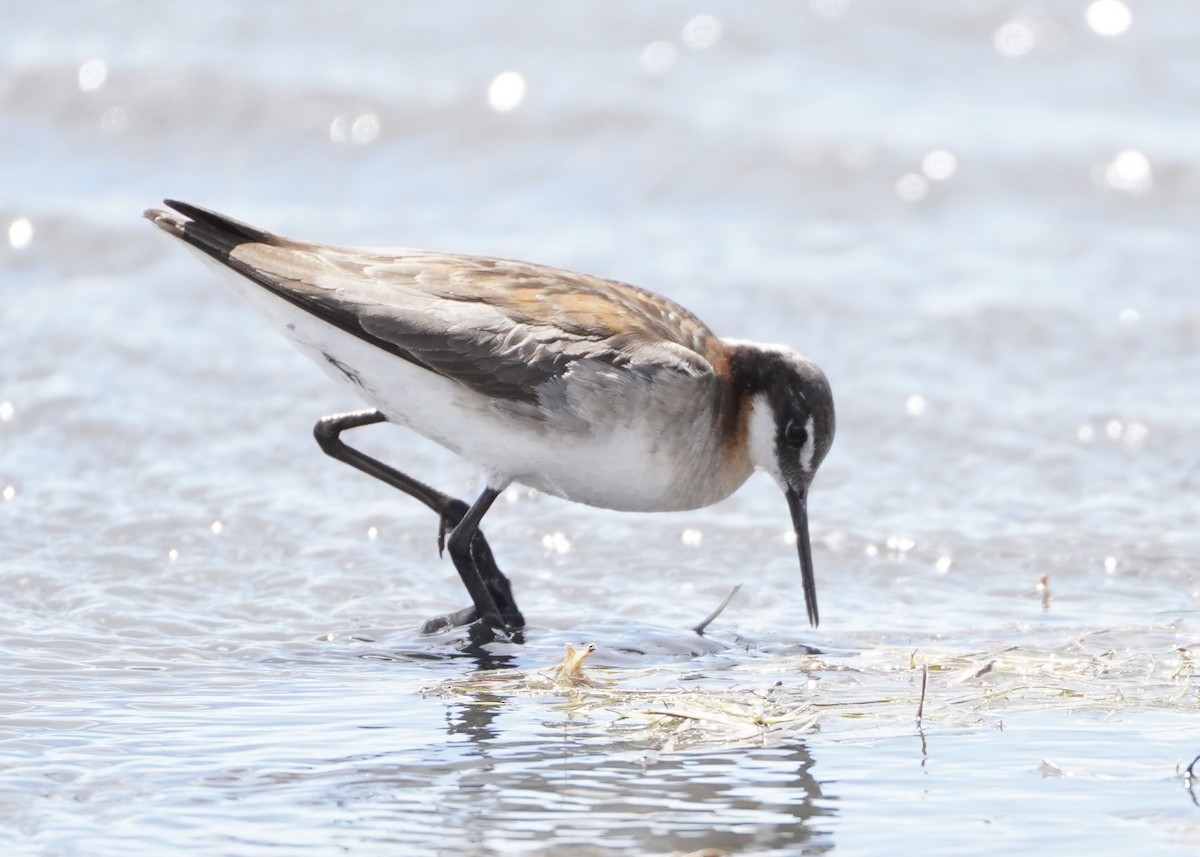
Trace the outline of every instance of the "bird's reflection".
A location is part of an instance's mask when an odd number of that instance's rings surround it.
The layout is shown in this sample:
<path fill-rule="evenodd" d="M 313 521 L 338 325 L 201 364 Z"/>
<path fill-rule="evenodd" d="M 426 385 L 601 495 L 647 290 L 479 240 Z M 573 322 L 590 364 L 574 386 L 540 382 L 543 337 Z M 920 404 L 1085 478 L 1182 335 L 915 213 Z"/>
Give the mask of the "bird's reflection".
<path fill-rule="evenodd" d="M 473 844 L 538 843 L 584 852 L 599 847 L 633 853 L 689 853 L 712 848 L 714 853 L 803 847 L 806 853 L 822 853 L 833 848 L 832 834 L 818 822 L 836 811 L 836 797 L 825 794 L 813 773 L 814 761 L 801 735 L 769 734 L 759 743 L 742 740 L 691 746 L 685 751 L 664 750 L 664 734 L 654 730 L 633 734 L 613 729 L 612 711 L 585 703 L 587 691 L 574 698 L 570 689 L 526 693 L 522 681 L 531 659 L 530 647 L 478 625 L 390 649 L 392 658 L 468 662 L 478 671 L 453 683 L 443 698 L 446 741 L 430 744 L 420 759 L 405 760 L 403 779 L 392 762 L 387 777 L 408 783 L 437 771 L 423 799 L 436 802 L 438 814 L 456 819 L 456 835 Z M 652 660 L 697 657 L 693 650 L 720 651 L 722 644 L 691 633 L 654 638 Z M 618 646 L 607 655 L 629 669 L 648 660 Z"/>
<path fill-rule="evenodd" d="M 444 809 L 476 829 L 465 834 L 493 841 L 511 837 L 554 841 L 564 846 L 622 847 L 627 853 L 692 852 L 702 848 L 731 853 L 750 848 L 806 847 L 806 853 L 821 853 L 834 847 L 830 835 L 814 822 L 835 812 L 812 771 L 814 763 L 806 743 L 797 739 L 774 746 L 724 746 L 706 751 L 662 752 L 652 746 L 615 738 L 584 717 L 560 716 L 557 722 L 536 724 L 537 732 L 530 735 L 529 710 L 504 694 L 479 693 L 469 702 L 447 704 L 447 733 L 453 742 L 470 741 L 463 752 L 476 760 L 472 766 L 456 766 L 457 788 L 446 789 Z M 544 720 L 546 709 L 534 716 Z M 472 806 L 453 806 L 467 800 Z"/>

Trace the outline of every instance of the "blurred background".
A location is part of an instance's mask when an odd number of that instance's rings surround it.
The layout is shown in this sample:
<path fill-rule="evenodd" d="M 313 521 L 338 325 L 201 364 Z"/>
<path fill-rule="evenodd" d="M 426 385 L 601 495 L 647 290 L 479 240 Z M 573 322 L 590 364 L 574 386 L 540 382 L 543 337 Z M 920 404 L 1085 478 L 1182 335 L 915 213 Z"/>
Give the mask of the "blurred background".
<path fill-rule="evenodd" d="M 1127 615 L 1158 581 L 1163 607 L 1194 607 L 1200 448 L 1196 441 L 1200 330 L 1193 227 L 1200 204 L 1199 20 L 1182 1 L 1134 9 L 1122 2 L 808 2 L 709 7 L 692 3 L 415 7 L 298 3 L 168 4 L 147 21 L 135 3 L 10 5 L 0 43 L 0 208 L 4 343 L 0 469 L 9 538 L 34 565 L 122 541 L 143 562 L 159 560 L 223 522 L 227 543 L 238 536 L 229 502 L 263 510 L 246 488 L 313 508 L 278 508 L 279 528 L 306 514 L 336 522 L 353 511 L 330 503 L 381 503 L 376 530 L 408 513 L 406 504 L 322 459 L 307 434 L 316 415 L 357 404 L 306 365 L 190 258 L 138 217 L 165 195 L 191 201 L 292 236 L 345 244 L 410 246 L 524 258 L 633 282 L 682 301 L 724 335 L 788 343 L 827 369 L 839 407 L 839 436 L 811 500 L 828 616 L 854 625 L 857 602 L 914 575 L 914 591 L 893 591 L 880 607 L 933 598 L 940 587 L 1028 595 L 1044 572 L 1076 580 L 1056 606 Z M 605 552 L 604 529 L 627 527 L 671 558 L 704 542 L 701 557 L 731 544 L 705 532 L 729 522 L 751 541 L 786 538 L 786 512 L 765 478 L 715 516 L 637 520 L 544 502 L 542 533 L 523 511 L 512 522 L 543 561 L 541 537 L 574 527 Z M 449 489 L 472 491 L 454 459 L 402 437 L 396 451 Z M 754 550 L 791 584 L 790 549 Z M 943 617 L 903 607 L 895 622 L 928 627 Z M 308 540 L 308 521 L 273 548 Z M 715 566 L 747 555 L 737 543 Z"/>
<path fill-rule="evenodd" d="M 715 508 L 679 515 L 617 515 L 511 489 L 487 518 L 489 538 L 531 624 L 527 653 L 556 657 L 564 638 L 624 646 L 687 656 L 686 632 L 739 581 L 747 584 L 720 621 L 751 640 L 862 651 L 885 641 L 950 640 L 965 648 L 1038 640 L 1052 650 L 1068 638 L 1120 629 L 1126 645 L 1169 654 L 1194 643 L 1200 584 L 1200 241 L 1200 16 L 1187 0 L 984 0 L 763 2 L 351 4 L 337 2 L 59 3 L 0 2 L 0 587 L 5 593 L 9 679 L 50 707 L 99 693 L 79 667 L 173 671 L 188 663 L 228 687 L 228 664 L 317 663 L 367 640 L 387 651 L 453 652 L 457 639 L 414 640 L 421 619 L 466 604 L 459 581 L 434 551 L 435 522 L 423 508 L 320 454 L 309 433 L 317 416 L 360 406 L 276 336 L 205 268 L 140 217 L 165 196 L 185 200 L 296 238 L 344 244 L 409 246 L 528 259 L 635 283 L 679 300 L 723 335 L 790 344 L 827 370 L 838 407 L 839 435 L 809 498 L 823 627 L 808 631 L 784 499 L 765 476 Z M 470 466 L 398 429 L 359 432 L 362 447 L 461 497 L 477 491 Z M 51 718 L 24 735 L 35 748 L 66 727 Z M 419 686 L 425 665 L 392 671 Z"/>

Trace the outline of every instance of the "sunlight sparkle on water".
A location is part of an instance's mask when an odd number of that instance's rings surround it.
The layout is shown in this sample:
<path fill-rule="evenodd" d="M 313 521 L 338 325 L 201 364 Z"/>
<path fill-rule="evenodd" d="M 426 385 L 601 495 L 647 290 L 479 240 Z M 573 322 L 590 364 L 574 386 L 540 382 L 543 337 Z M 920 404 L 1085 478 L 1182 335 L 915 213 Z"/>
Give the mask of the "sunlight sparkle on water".
<path fill-rule="evenodd" d="M 14 407 L 11 401 L 0 402 L 0 422 L 6 422 L 11 421 L 15 413 Z"/>
<path fill-rule="evenodd" d="M 10 502 L 15 497 L 16 491 L 14 486 L 10 484 L 5 487 L 0 493 L 0 497 L 2 497 L 5 502 Z"/>
<path fill-rule="evenodd" d="M 11 222 L 7 232 L 10 245 L 15 249 L 22 249 L 28 246 L 32 239 L 34 232 L 33 226 L 30 220 L 25 217 L 20 217 Z"/>
<path fill-rule="evenodd" d="M 1138 422 L 1131 422 L 1126 427 L 1124 435 L 1124 441 L 1127 446 L 1133 449 L 1137 449 L 1144 445 L 1149 435 L 1149 429 L 1145 424 Z"/>
<path fill-rule="evenodd" d="M 639 62 L 644 70 L 653 74 L 662 74 L 674 65 L 678 57 L 678 49 L 672 42 L 663 40 L 659 40 L 649 43 L 641 52 Z"/>
<path fill-rule="evenodd" d="M 351 126 L 350 133 L 351 141 L 356 144 L 363 145 L 371 143 L 378 137 L 380 130 L 380 121 L 378 115 L 371 113 L 358 116 Z"/>
<path fill-rule="evenodd" d="M 1149 428 L 1146 424 L 1139 421 L 1131 421 L 1127 423 L 1115 418 L 1105 421 L 1103 428 L 1103 437 L 1114 443 L 1122 443 L 1127 447 L 1135 450 L 1141 448 L 1149 438 L 1150 432 Z M 1096 440 L 1099 435 L 1097 430 L 1093 425 L 1086 423 L 1077 428 L 1076 437 L 1079 442 L 1086 445 Z"/>
<path fill-rule="evenodd" d="M 913 394 L 908 397 L 905 404 L 905 408 L 907 413 L 912 416 L 919 416 L 924 414 L 927 409 L 927 403 L 925 397 L 919 394 Z"/>
<path fill-rule="evenodd" d="M 682 34 L 682 40 L 685 46 L 693 50 L 705 50 L 716 44 L 722 33 L 722 25 L 719 19 L 710 14 L 701 14 L 693 17 L 685 25 Z"/>
<path fill-rule="evenodd" d="M 102 59 L 97 58 L 83 62 L 78 71 L 78 84 L 81 91 L 87 92 L 96 90 L 103 86 L 107 79 L 108 71 L 106 62 Z"/>
<path fill-rule="evenodd" d="M 491 81 L 488 91 L 488 102 L 490 107 L 497 112 L 509 112 L 520 106 L 525 98 L 526 84 L 524 77 L 517 71 L 506 71 L 499 74 Z"/>
<path fill-rule="evenodd" d="M 1120 152 L 1104 167 L 1104 182 L 1114 189 L 1132 194 L 1142 193 L 1150 189 L 1153 183 L 1151 164 L 1143 153 L 1134 149 L 1127 149 Z"/>
<path fill-rule="evenodd" d="M 912 550 L 915 546 L 915 540 L 906 536 L 889 536 L 886 541 L 886 546 L 888 550 L 894 553 L 906 553 Z"/>
<path fill-rule="evenodd" d="M 703 540 L 703 533 L 699 530 L 691 528 L 686 528 L 681 535 L 681 540 L 684 545 L 695 547 L 700 545 Z"/>
<path fill-rule="evenodd" d="M 1107 37 L 1113 37 L 1121 34 L 1128 30 L 1132 22 L 1132 13 L 1128 6 L 1121 0 L 1096 0 L 1087 7 L 1085 15 L 1088 26 L 1099 35 Z"/>
<path fill-rule="evenodd" d="M 914 203 L 922 200 L 929 194 L 929 181 L 925 176 L 915 172 L 905 174 L 898 179 L 895 186 L 895 192 L 902 201 L 909 203 Z"/>
<path fill-rule="evenodd" d="M 1039 31 L 1035 22 L 1028 18 L 1020 17 L 1013 19 L 1002 25 L 996 30 L 993 36 L 993 45 L 996 51 L 1005 57 L 1016 58 L 1026 55 L 1035 47 L 1039 37 Z"/>
<path fill-rule="evenodd" d="M 944 181 L 953 176 L 957 169 L 957 158 L 953 153 L 945 149 L 933 149 L 922 158 L 922 171 L 927 178 L 933 181 Z"/>
<path fill-rule="evenodd" d="M 367 113 L 352 118 L 349 114 L 340 114 L 333 119 L 330 125 L 329 135 L 331 140 L 336 143 L 350 142 L 359 145 L 366 145 L 372 143 L 379 135 L 381 128 L 380 120 L 377 114 Z"/>
<path fill-rule="evenodd" d="M 570 542 L 563 533 L 559 532 L 543 535 L 541 542 L 543 548 L 547 551 L 561 555 L 567 554 L 571 548 Z"/>

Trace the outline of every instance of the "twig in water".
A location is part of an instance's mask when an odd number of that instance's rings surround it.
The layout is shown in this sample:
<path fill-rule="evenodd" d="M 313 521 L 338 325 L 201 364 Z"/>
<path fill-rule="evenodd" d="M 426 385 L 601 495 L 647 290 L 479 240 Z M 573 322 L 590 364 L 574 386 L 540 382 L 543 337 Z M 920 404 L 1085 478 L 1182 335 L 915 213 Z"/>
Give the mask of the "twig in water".
<path fill-rule="evenodd" d="M 922 725 L 923 711 L 926 697 L 928 670 L 927 665 L 922 665 L 922 672 L 921 693 L 918 707 L 916 715 L 916 722 L 918 727 Z"/>
<path fill-rule="evenodd" d="M 995 661 L 994 659 L 973 674 L 970 678 L 978 678 L 991 672 L 995 666 Z"/>
<path fill-rule="evenodd" d="M 729 594 L 714 611 L 692 629 L 696 634 L 702 636 L 705 630 L 725 609 L 740 589 L 742 584 L 735 585 Z"/>
<path fill-rule="evenodd" d="M 1200 460 L 1198 460 L 1192 464 L 1185 473 L 1179 487 L 1185 489 L 1189 487 L 1193 476 L 1200 472 Z"/>
<path fill-rule="evenodd" d="M 1186 770 L 1184 780 L 1184 784 L 1194 805 L 1200 806 L 1200 801 L 1198 801 L 1194 790 L 1195 782 L 1196 778 L 1195 767 L 1200 760 L 1200 754 L 1192 760 Z"/>

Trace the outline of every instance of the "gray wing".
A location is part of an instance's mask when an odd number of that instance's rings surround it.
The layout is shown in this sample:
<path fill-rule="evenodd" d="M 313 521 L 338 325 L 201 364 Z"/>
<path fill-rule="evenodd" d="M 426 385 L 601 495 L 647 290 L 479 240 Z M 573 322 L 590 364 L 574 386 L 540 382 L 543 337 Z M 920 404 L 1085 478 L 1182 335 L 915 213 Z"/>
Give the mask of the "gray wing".
<path fill-rule="evenodd" d="M 724 356 L 720 342 L 704 324 L 679 305 L 630 285 L 548 267 L 498 259 L 407 250 L 360 250 L 291 241 L 194 206 L 170 201 L 166 203 L 192 219 L 185 220 L 164 211 L 147 211 L 149 219 L 272 292 L 323 319 L 387 351 L 489 397 L 517 402 L 537 402 L 538 390 L 563 377 L 581 360 L 650 375 L 665 372 L 684 377 L 712 377 Z"/>

